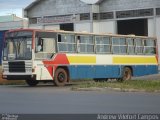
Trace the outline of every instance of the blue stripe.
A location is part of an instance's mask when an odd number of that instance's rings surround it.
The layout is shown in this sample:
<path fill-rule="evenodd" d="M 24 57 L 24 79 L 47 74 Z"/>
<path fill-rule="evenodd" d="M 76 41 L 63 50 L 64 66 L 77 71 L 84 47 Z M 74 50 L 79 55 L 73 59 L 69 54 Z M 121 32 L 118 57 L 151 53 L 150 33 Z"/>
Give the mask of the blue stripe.
<path fill-rule="evenodd" d="M 158 66 L 154 65 L 144 65 L 142 66 L 132 66 L 133 70 L 133 76 L 141 76 L 154 74 L 158 74 Z"/>
<path fill-rule="evenodd" d="M 72 79 L 84 79 L 101 78 L 121 78 L 122 76 L 123 68 L 126 66 L 116 65 L 115 66 L 111 65 L 96 66 L 82 65 L 79 65 L 75 66 L 67 66 L 69 67 L 70 77 Z M 142 76 L 152 74 L 157 74 L 158 72 L 158 66 L 154 65 L 139 65 L 135 66 L 128 66 L 131 67 L 133 72 L 133 76 Z"/>

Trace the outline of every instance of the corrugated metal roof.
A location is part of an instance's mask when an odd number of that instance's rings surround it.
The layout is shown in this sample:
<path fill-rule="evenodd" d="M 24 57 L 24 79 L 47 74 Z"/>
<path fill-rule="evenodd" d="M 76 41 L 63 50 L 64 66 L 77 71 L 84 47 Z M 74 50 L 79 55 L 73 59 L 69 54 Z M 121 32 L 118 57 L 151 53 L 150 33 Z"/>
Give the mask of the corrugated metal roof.
<path fill-rule="evenodd" d="M 41 1 L 42 0 L 36 0 L 33 2 L 24 9 L 24 10 L 28 10 L 29 9 Z"/>
<path fill-rule="evenodd" d="M 24 9 L 26 11 L 34 6 L 40 2 L 42 0 L 36 0 L 33 2 Z M 98 4 L 99 4 L 103 1 L 105 0 L 99 0 L 95 3 Z"/>

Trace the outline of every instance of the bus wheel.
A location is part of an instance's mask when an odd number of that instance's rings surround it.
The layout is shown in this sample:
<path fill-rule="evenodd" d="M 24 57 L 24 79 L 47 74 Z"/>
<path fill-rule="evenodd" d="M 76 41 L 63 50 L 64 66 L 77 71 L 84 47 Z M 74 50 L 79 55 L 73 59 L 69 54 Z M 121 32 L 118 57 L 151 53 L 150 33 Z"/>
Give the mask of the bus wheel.
<path fill-rule="evenodd" d="M 65 69 L 61 68 L 58 68 L 55 73 L 54 82 L 56 86 L 64 86 L 66 83 L 68 79 L 68 75 Z"/>
<path fill-rule="evenodd" d="M 40 81 L 34 80 L 28 79 L 30 80 L 26 80 L 26 82 L 29 86 L 33 87 L 37 85 L 39 82 Z"/>
<path fill-rule="evenodd" d="M 132 72 L 130 68 L 129 67 L 125 67 L 122 74 L 123 76 L 122 77 L 122 81 L 130 80 L 132 76 Z"/>

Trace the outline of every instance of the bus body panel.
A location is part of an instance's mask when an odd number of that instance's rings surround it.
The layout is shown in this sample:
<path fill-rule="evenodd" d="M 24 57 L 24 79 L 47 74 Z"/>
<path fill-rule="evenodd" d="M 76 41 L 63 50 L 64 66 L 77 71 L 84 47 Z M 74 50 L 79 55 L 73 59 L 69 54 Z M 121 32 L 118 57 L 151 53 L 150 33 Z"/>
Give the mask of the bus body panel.
<path fill-rule="evenodd" d="M 82 65 L 78 65 L 80 66 L 71 66 L 69 67 L 70 75 L 71 79 L 82 79 L 86 78 L 90 79 L 97 78 L 120 78 L 121 76 L 121 66 L 109 66 L 111 65 L 104 66 L 100 66 L 96 65 L 92 66 Z M 113 71 L 114 69 L 114 73 Z"/>
<path fill-rule="evenodd" d="M 132 66 L 133 72 L 133 76 L 137 77 L 140 76 L 149 75 L 154 74 L 158 74 L 158 66 L 156 65 L 136 65 L 138 66 L 134 65 L 136 66 Z"/>
<path fill-rule="evenodd" d="M 24 80 L 25 79 L 42 80 L 40 81 L 49 80 L 54 80 L 56 71 L 58 67 L 66 68 L 70 79 L 79 79 L 114 78 L 123 78 L 123 71 L 125 67 L 129 67 L 132 71 L 132 76 L 141 76 L 153 74 L 158 74 L 158 61 L 155 49 L 156 49 L 156 38 L 137 36 L 117 35 L 103 34 L 105 35 L 85 33 L 80 33 L 61 31 L 55 32 L 57 31 L 34 30 L 30 29 L 26 30 L 21 29 L 19 30 L 13 30 L 6 33 L 6 42 L 11 43 L 4 45 L 5 49 L 9 52 L 4 52 L 3 59 L 3 65 L 2 63 L 3 71 L 3 76 L 7 76 L 7 79 L 11 78 Z M 13 48 L 12 52 L 7 48 Z M 19 52 L 14 51 L 19 51 L 20 47 L 23 50 Z M 16 43 L 23 43 L 25 44 L 14 44 Z M 16 54 L 21 56 L 17 58 Z M 46 55 L 47 57 L 42 58 Z M 150 42 L 145 42 L 148 40 Z M 55 49 L 50 49 L 53 47 Z M 16 45 L 16 47 L 12 46 Z M 108 41 L 110 42 L 103 42 Z M 110 49 L 103 49 L 108 48 Z M 116 42 L 119 41 L 119 43 Z"/>
<path fill-rule="evenodd" d="M 81 66 L 69 66 L 70 78 L 73 79 L 82 79 L 89 78 L 87 79 L 100 78 L 120 78 L 122 77 L 122 73 L 123 69 L 125 66 L 116 66 L 118 65 L 114 66 L 115 65 L 100 66 L 94 65 L 96 66 L 85 66 L 79 65 Z M 132 66 L 128 66 L 131 67 L 133 70 L 133 76 L 135 77 L 147 75 L 153 74 L 157 74 L 158 68 L 157 66 L 153 65 L 145 66 L 147 65 L 140 65 L 136 66 L 130 65 Z M 151 71 L 153 72 L 150 72 Z"/>
<path fill-rule="evenodd" d="M 49 71 L 51 70 L 48 68 L 50 66 L 45 66 L 47 65 L 43 64 L 43 62 L 39 60 L 38 62 L 37 60 L 35 61 L 33 67 L 34 65 L 34 73 L 32 73 L 36 75 L 36 80 L 53 80 L 53 78 Z"/>
<path fill-rule="evenodd" d="M 43 61 L 43 63 L 44 65 L 41 64 L 41 68 L 43 65 L 43 72 L 38 72 L 36 73 L 39 73 L 39 77 L 42 73 L 51 77 L 48 78 L 44 76 L 43 79 L 41 78 L 40 80 L 46 79 L 54 79 L 54 73 L 57 67 L 67 67 L 69 70 L 69 74 L 71 79 L 81 79 L 90 78 L 88 79 L 97 78 L 121 78 L 122 76 L 123 71 L 124 67 L 129 67 L 131 68 L 133 72 L 133 76 L 142 76 L 152 74 L 157 74 L 158 72 L 158 65 L 157 60 L 155 56 L 137 56 L 133 55 L 127 56 L 117 55 L 98 55 L 74 54 L 65 54 L 59 53 L 58 55 L 57 53 L 53 59 L 54 60 L 47 60 Z M 129 62 L 128 58 L 132 58 L 134 60 L 130 60 Z M 48 73 L 47 73 L 46 68 L 48 71 Z"/>

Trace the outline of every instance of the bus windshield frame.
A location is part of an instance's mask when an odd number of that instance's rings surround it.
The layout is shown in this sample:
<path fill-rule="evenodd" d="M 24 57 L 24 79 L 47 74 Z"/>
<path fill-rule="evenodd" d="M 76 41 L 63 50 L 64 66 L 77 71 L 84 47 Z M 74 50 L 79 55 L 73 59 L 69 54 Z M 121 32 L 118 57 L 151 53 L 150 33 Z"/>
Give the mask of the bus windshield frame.
<path fill-rule="evenodd" d="M 7 61 L 14 60 L 31 60 L 32 58 L 32 45 L 33 35 L 33 31 L 13 31 L 11 32 L 7 32 L 5 35 L 4 47 L 3 54 L 3 60 L 5 61 L 9 60 Z"/>

